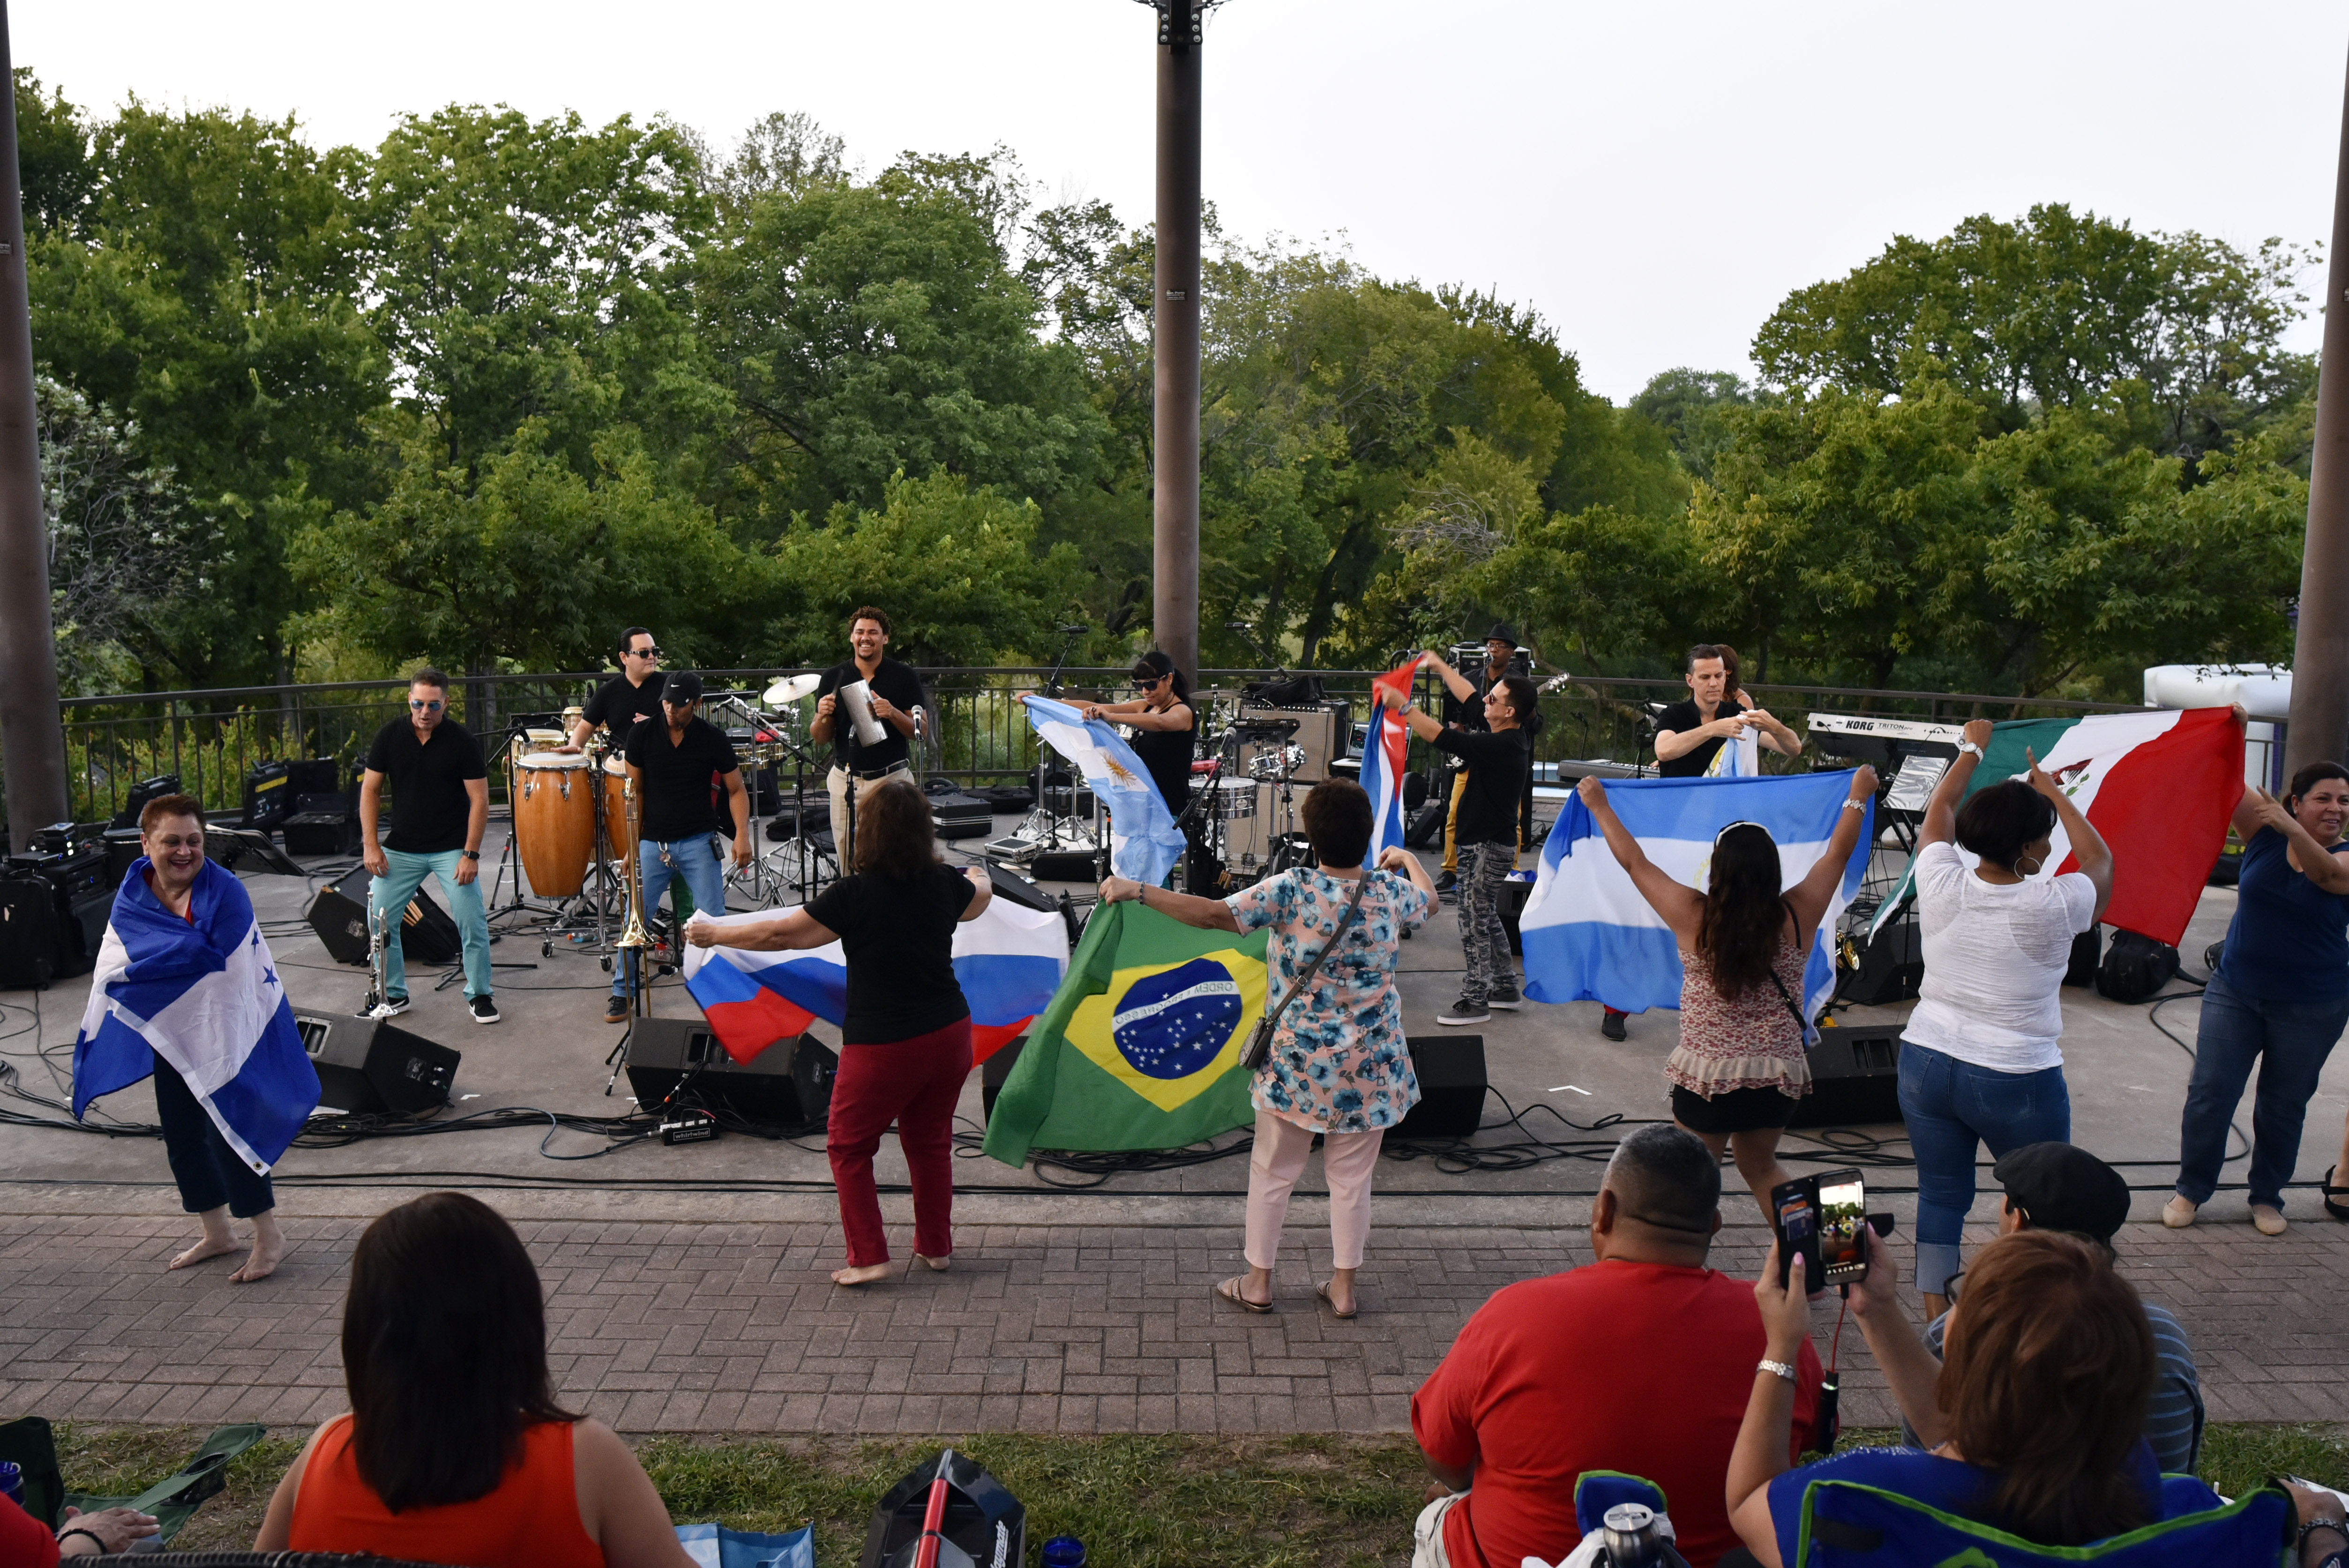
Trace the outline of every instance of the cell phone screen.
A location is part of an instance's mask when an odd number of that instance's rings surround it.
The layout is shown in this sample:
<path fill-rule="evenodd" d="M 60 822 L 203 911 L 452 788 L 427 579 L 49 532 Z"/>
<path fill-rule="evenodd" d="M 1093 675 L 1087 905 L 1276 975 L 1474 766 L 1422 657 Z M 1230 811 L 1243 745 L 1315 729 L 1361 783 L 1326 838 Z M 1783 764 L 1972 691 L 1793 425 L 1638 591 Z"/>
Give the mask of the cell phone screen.
<path fill-rule="evenodd" d="M 1776 1220 L 1781 1241 L 1779 1255 L 1779 1284 L 1787 1284 L 1793 1258 L 1799 1254 L 1805 1259 L 1806 1279 L 1816 1284 L 1820 1258 L 1816 1212 L 1806 1191 L 1800 1184 L 1791 1183 L 1778 1189 Z"/>
<path fill-rule="evenodd" d="M 1839 1284 L 1864 1281 L 1868 1273 L 1866 1200 L 1862 1180 L 1857 1171 L 1839 1171 L 1820 1176 L 1817 1221 L 1822 1284 Z"/>

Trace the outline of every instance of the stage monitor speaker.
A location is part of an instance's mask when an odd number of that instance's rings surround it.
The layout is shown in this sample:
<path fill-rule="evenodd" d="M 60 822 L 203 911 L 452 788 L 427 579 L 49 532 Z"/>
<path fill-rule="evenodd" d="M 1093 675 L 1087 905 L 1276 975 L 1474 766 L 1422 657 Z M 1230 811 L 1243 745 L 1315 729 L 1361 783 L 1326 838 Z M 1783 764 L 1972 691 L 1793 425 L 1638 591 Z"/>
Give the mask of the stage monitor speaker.
<path fill-rule="evenodd" d="M 1533 870 L 1511 871 L 1505 877 L 1500 892 L 1499 912 L 1511 952 L 1520 955 L 1523 952 L 1521 927 L 1522 913 L 1533 890 L 1537 874 Z"/>
<path fill-rule="evenodd" d="M 1839 1001 L 1864 1006 L 1881 1006 L 1917 997 L 1923 973 L 1920 939 L 1914 908 L 1894 917 L 1859 949 L 1857 966 L 1844 975 L 1836 994 Z"/>
<path fill-rule="evenodd" d="M 305 916 L 332 958 L 346 965 L 365 965 L 369 962 L 367 905 L 372 877 L 361 865 L 336 882 L 319 889 Z M 435 903 L 421 885 L 405 912 L 399 934 L 405 964 L 430 967 L 454 963 L 461 952 L 461 941 L 454 921 Z"/>
<path fill-rule="evenodd" d="M 1818 1043 L 1807 1052 L 1815 1089 L 1799 1101 L 1790 1127 L 1806 1128 L 1896 1123 L 1903 1119 L 1897 1097 L 1900 1024 L 1825 1027 L 1818 1031 Z"/>
<path fill-rule="evenodd" d="M 1467 1138 L 1480 1126 L 1488 1081 L 1482 1035 L 1448 1035 L 1408 1037 L 1407 1043 L 1422 1097 L 1388 1136 L 1398 1140 Z"/>
<path fill-rule="evenodd" d="M 296 1012 L 296 1028 L 319 1078 L 322 1105 L 357 1114 L 414 1114 L 447 1103 L 461 1054 L 385 1020 Z"/>
<path fill-rule="evenodd" d="M 1099 858 L 1092 852 L 1047 851 L 1035 855 L 1029 866 L 1038 880 L 1092 883 L 1099 879 Z"/>
<path fill-rule="evenodd" d="M 812 1035 L 777 1040 L 746 1064 L 735 1062 L 703 1018 L 644 1017 L 634 1021 L 628 1035 L 625 1070 L 640 1108 L 660 1107 L 682 1088 L 679 1102 L 730 1112 L 748 1121 L 773 1127 L 800 1128 L 826 1121 L 839 1057 Z"/>
<path fill-rule="evenodd" d="M 1026 1563 L 1025 1506 L 984 1469 L 967 1455 L 947 1449 L 907 1474 L 886 1493 L 872 1515 L 858 1568 L 912 1568 L 922 1548 L 926 1503 L 942 1468 L 947 1483 L 946 1503 L 938 1527 L 941 1546 L 936 1557 L 940 1568 L 959 1561 L 987 1568 L 1021 1568 Z"/>
<path fill-rule="evenodd" d="M 1058 901 L 1031 881 L 1002 864 L 989 861 L 987 864 L 995 896 L 1005 898 L 1026 908 L 1040 912 L 1057 912 L 1060 907 Z"/>
<path fill-rule="evenodd" d="M 991 1121 L 992 1111 L 999 1093 L 1019 1057 L 1028 1037 L 1024 1033 L 1000 1047 L 981 1064 L 983 1121 Z"/>

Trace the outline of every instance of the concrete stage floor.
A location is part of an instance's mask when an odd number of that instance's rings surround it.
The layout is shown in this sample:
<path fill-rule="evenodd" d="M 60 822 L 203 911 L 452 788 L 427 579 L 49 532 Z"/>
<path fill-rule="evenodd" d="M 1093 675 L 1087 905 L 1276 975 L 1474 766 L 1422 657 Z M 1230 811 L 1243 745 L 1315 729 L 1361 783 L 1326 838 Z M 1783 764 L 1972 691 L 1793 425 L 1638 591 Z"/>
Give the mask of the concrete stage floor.
<path fill-rule="evenodd" d="M 823 1276 L 839 1247 L 822 1147 L 735 1137 L 673 1149 L 647 1140 L 595 1156 L 601 1137 L 540 1127 L 391 1138 L 291 1153 L 279 1168 L 281 1209 L 295 1250 L 273 1281 L 233 1288 L 221 1264 L 171 1276 L 159 1272 L 186 1231 L 157 1141 L 12 1125 L 0 1145 L 0 1408 L 124 1419 L 314 1419 L 340 1407 L 334 1332 L 348 1247 L 363 1221 L 407 1191 L 455 1186 L 480 1192 L 515 1217 L 547 1272 L 564 1386 L 627 1429 L 1357 1429 L 1406 1425 L 1406 1398 L 1474 1306 L 1508 1280 L 1587 1261 L 1587 1202 L 1615 1130 L 1599 1122 L 1667 1115 L 1661 1068 L 1676 1035 L 1676 1014 L 1634 1017 L 1626 1043 L 1600 1037 L 1597 1006 L 1529 1006 L 1482 1027 L 1492 1083 L 1535 1134 L 1586 1153 L 1516 1171 L 1448 1172 L 1432 1160 L 1384 1160 L 1361 1319 L 1339 1325 L 1311 1312 L 1309 1276 L 1328 1262 L 1318 1163 L 1305 1176 L 1280 1273 L 1284 1314 L 1243 1322 L 1206 1298 L 1206 1285 L 1237 1267 L 1245 1159 L 1117 1176 L 1081 1192 L 978 1157 L 958 1163 L 957 1271 L 852 1294 Z M 2324 1419 L 2335 1415 L 2349 1338 L 2331 1307 L 2349 1270 L 2349 1230 L 2326 1222 L 2311 1190 L 2291 1194 L 2292 1233 L 2271 1243 L 2249 1230 L 2240 1191 L 2220 1192 L 2195 1231 L 2177 1235 L 2150 1222 L 2170 1187 L 2189 1055 L 2139 1006 L 2066 989 L 2064 1044 L 2076 1140 L 2123 1168 L 2137 1192 L 2123 1255 L 2149 1295 L 2177 1308 L 2201 1349 L 2214 1419 Z M 414 972 L 407 1027 L 462 1051 L 456 1113 L 513 1106 L 605 1117 L 626 1110 L 626 1080 L 606 1099 L 605 1058 L 621 1030 L 600 1021 L 608 980 L 592 954 L 541 955 L 538 936 L 504 920 L 497 976 L 503 1023 L 475 1026 L 456 986 Z M 302 878 L 246 877 L 298 1007 L 350 1013 L 365 995 L 365 971 L 335 965 L 299 920 L 311 889 Z M 27 1090 L 61 1097 L 87 980 L 1 995 L 0 1053 Z M 1405 948 L 1402 992 L 1412 1034 L 1440 1034 L 1433 1014 L 1455 995 L 1462 960 L 1449 905 Z M 2349 1110 L 2349 1061 L 2335 1058 L 2310 1110 L 2298 1178 L 2320 1181 Z M 1759 1213 L 1731 1174 L 1720 1265 L 1748 1272 L 1760 1257 Z M 1789 1162 L 1838 1161 L 1829 1140 L 1906 1157 L 1894 1125 L 1788 1138 Z M 2209 890 L 2183 947 L 2192 972 L 2233 911 L 2233 893 Z M 1913 1171 L 1899 1164 L 1867 1176 L 1906 1234 L 1913 1220 Z M 896 1244 L 909 1241 L 902 1161 L 885 1143 L 879 1173 Z M 1847 1419 L 1884 1417 L 1863 1353 L 1847 1365 Z M 100 1104 L 120 1122 L 152 1119 L 144 1085 Z M 2190 1043 L 2198 1007 L 2190 994 L 2159 1008 L 2159 1022 Z M 657 1013 L 689 1016 L 692 1003 L 673 978 L 657 989 Z M 960 1109 L 968 1131 L 980 1128 L 980 1085 L 974 1072 Z M 1487 1126 L 1480 1145 L 1524 1141 L 1518 1128 Z M 1858 1009 L 1847 1021 L 1897 1020 L 1901 1009 Z"/>

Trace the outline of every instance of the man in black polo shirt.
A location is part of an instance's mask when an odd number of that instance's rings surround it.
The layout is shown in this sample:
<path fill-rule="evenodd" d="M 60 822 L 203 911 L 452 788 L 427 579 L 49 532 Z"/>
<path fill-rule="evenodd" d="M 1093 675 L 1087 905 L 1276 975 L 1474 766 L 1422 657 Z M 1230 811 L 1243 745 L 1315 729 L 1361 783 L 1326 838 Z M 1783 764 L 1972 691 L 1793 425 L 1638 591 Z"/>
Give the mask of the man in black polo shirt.
<path fill-rule="evenodd" d="M 574 724 L 568 744 L 556 749 L 574 753 L 584 748 L 596 727 L 608 728 L 615 750 L 624 747 L 633 727 L 644 718 L 659 719 L 663 681 L 659 667 L 662 656 L 652 634 L 644 627 L 631 626 L 621 636 L 618 655 L 623 672 L 598 687 L 584 708 L 582 718 Z"/>
<path fill-rule="evenodd" d="M 1464 1026 L 1489 1022 L 1491 1007 L 1518 1009 L 1521 999 L 1499 913 L 1500 886 L 1516 861 L 1520 805 L 1528 757 L 1525 718 L 1535 711 L 1538 696 L 1529 679 L 1506 674 L 1489 685 L 1483 704 L 1484 730 L 1448 727 L 1422 710 L 1408 707 L 1404 693 L 1390 687 L 1381 694 L 1388 706 L 1402 713 L 1414 736 L 1465 761 L 1467 771 L 1457 818 L 1461 861 L 1458 907 L 1466 971 L 1461 999 L 1436 1020 L 1443 1025 Z M 1426 654 L 1449 689 L 1456 694 L 1469 683 L 1438 655 Z"/>
<path fill-rule="evenodd" d="M 388 935 L 382 1002 L 395 1014 L 409 1007 L 401 941 L 401 915 L 428 875 L 438 875 L 461 937 L 468 1006 L 476 1023 L 496 1024 L 489 931 L 477 875 L 489 805 L 486 769 L 480 744 L 463 727 L 447 718 L 447 676 L 429 666 L 416 673 L 408 689 L 409 717 L 394 720 L 378 732 L 366 758 L 359 802 L 365 864 L 371 875 L 370 905 Z M 388 779 L 392 790 L 392 830 L 388 838 L 378 841 L 381 793 Z"/>
<path fill-rule="evenodd" d="M 719 863 L 719 821 L 712 807 L 712 779 L 722 779 L 731 816 L 734 862 L 738 871 L 748 867 L 753 849 L 748 828 L 749 799 L 737 756 L 725 734 L 697 715 L 704 683 L 690 671 L 669 674 L 660 693 L 661 719 L 638 724 L 627 734 L 624 755 L 628 777 L 635 782 L 639 812 L 637 849 L 644 911 L 654 911 L 674 880 L 682 878 L 694 908 L 714 916 L 724 913 L 724 872 Z M 624 965 L 616 965 L 605 1021 L 624 1022 L 629 1015 L 630 979 Z"/>
<path fill-rule="evenodd" d="M 832 825 L 840 865 L 846 869 L 853 854 L 848 802 L 848 780 L 854 776 L 859 802 L 885 778 L 908 769 L 909 738 L 916 733 L 918 712 L 926 704 L 918 676 L 909 666 L 883 655 L 890 634 L 890 620 L 881 609 L 864 605 L 853 614 L 850 633 L 854 659 L 823 671 L 810 735 L 818 744 L 834 744 L 835 758 L 827 778 Z M 865 682 L 871 715 L 882 726 L 882 738 L 869 744 L 858 741 L 854 722 L 837 695 L 841 687 Z"/>

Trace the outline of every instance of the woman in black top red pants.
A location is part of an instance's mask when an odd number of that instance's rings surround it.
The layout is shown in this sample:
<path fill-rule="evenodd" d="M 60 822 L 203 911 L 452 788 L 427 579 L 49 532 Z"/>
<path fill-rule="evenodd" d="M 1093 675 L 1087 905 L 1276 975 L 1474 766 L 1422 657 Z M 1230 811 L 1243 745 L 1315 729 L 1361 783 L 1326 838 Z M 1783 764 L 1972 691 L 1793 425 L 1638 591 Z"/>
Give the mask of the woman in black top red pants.
<path fill-rule="evenodd" d="M 861 1285 L 886 1276 L 890 1257 L 871 1165 L 882 1136 L 894 1119 L 910 1173 L 916 1217 L 915 1255 L 932 1269 L 944 1270 L 951 1249 L 951 1136 L 955 1107 L 973 1061 L 968 1009 L 951 966 L 954 926 L 979 916 L 992 896 L 984 871 L 958 873 L 938 862 L 928 801 L 911 783 L 893 781 L 867 796 L 860 807 L 854 871 L 807 904 L 768 921 L 719 928 L 697 921 L 688 925 L 687 939 L 699 946 L 722 945 L 761 951 L 817 948 L 839 939 L 848 962 L 842 1057 L 830 1106 L 827 1143 L 846 1237 L 848 1263 L 831 1276 L 840 1285 Z"/>

